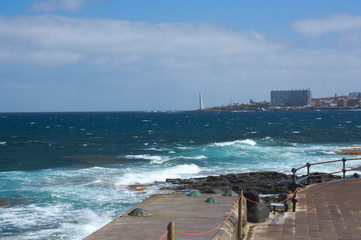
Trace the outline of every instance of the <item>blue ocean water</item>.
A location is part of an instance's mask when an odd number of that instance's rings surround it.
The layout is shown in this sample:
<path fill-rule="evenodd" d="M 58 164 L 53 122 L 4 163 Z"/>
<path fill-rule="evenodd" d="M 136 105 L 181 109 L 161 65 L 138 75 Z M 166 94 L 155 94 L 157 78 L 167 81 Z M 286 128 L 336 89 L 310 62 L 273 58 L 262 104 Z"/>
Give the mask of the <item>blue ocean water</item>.
<path fill-rule="evenodd" d="M 309 162 L 317 162 L 342 158 L 335 154 L 334 150 L 352 145 L 361 145 L 361 111 L 307 111 L 303 112 L 120 112 L 86 113 L 0 113 L 0 239 L 81 239 L 123 213 L 153 193 L 159 192 L 166 178 L 182 178 L 240 172 L 272 170 L 289 173 L 293 167 L 297 167 Z M 327 172 L 340 170 L 340 164 L 315 165 L 312 170 Z M 136 191 L 128 187 L 133 184 L 153 184 L 144 191 Z M 348 163 L 348 167 L 361 165 L 355 161 Z"/>

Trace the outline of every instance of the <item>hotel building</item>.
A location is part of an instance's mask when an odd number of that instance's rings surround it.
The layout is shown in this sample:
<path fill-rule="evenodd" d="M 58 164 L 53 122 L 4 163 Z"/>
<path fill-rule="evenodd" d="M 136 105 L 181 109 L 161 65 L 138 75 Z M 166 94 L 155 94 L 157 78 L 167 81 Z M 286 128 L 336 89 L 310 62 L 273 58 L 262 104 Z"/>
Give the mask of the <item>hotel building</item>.
<path fill-rule="evenodd" d="M 311 104 L 311 89 L 289 90 L 285 89 L 287 90 L 272 90 L 271 93 L 271 107 L 293 107 L 310 106 Z"/>

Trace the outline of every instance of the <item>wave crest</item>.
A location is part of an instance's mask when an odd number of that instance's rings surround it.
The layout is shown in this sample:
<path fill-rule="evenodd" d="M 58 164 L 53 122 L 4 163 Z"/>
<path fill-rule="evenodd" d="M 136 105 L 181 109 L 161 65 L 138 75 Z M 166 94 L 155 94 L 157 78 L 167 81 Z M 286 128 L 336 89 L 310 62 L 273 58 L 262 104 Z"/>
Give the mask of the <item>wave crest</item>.
<path fill-rule="evenodd" d="M 216 147 L 226 147 L 230 146 L 245 145 L 255 146 L 257 144 L 254 140 L 250 139 L 246 139 L 244 140 L 238 140 L 226 142 L 216 142 L 212 144 L 211 145 L 211 146 Z"/>
<path fill-rule="evenodd" d="M 148 160 L 152 161 L 149 163 L 154 164 L 161 164 L 168 161 L 173 160 L 179 159 L 190 160 L 195 159 L 193 160 L 198 160 L 207 159 L 207 157 L 203 155 L 195 156 L 180 156 L 172 157 L 161 155 L 154 155 L 144 154 L 141 154 L 137 155 L 126 155 L 125 158 L 130 159 L 135 159 Z"/>
<path fill-rule="evenodd" d="M 187 164 L 183 165 L 179 165 L 172 167 L 154 171 L 137 173 L 126 173 L 117 181 L 117 185 L 127 185 L 125 186 L 136 184 L 150 184 L 161 181 L 164 182 L 168 178 L 184 178 L 192 176 L 190 175 L 198 174 L 201 170 L 197 165 L 193 164 Z"/>

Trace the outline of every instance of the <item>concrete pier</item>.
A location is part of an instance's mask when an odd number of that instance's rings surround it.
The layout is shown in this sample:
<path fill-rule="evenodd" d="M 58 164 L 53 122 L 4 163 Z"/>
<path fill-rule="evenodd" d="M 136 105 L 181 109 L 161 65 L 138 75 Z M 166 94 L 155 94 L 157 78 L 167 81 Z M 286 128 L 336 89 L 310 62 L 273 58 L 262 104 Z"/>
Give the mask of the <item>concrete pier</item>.
<path fill-rule="evenodd" d="M 296 212 L 287 212 L 282 220 L 275 224 L 260 224 L 251 228 L 247 240 L 259 240 L 282 239 L 296 240 L 300 239 L 311 240 L 336 240 L 340 239 L 355 240 L 361 239 L 361 178 L 356 178 L 336 181 L 312 185 L 305 189 L 300 190 L 297 195 L 298 201 Z"/>
<path fill-rule="evenodd" d="M 237 201 L 238 197 L 226 197 L 219 194 L 205 194 L 199 197 L 189 197 L 183 194 L 158 194 L 150 197 L 135 207 L 105 226 L 84 239 L 85 240 L 118 240 L 122 239 L 131 240 L 144 240 L 151 239 L 157 240 L 161 238 L 167 230 L 167 226 L 171 221 L 175 221 L 175 231 L 187 233 L 201 233 L 206 232 L 218 226 L 229 214 Z M 221 230 L 218 229 L 210 233 L 198 236 L 187 236 L 176 234 L 175 239 L 179 240 L 184 239 L 188 239 L 207 240 L 212 238 L 221 240 L 232 239 L 236 236 L 234 226 L 236 222 L 236 217 L 232 214 L 230 221 L 223 225 Z M 153 213 L 153 215 L 141 217 L 127 216 L 134 208 L 143 208 Z M 220 200 L 222 203 L 208 203 L 204 201 L 210 197 L 214 197 Z M 168 239 L 165 236 L 163 240 Z"/>

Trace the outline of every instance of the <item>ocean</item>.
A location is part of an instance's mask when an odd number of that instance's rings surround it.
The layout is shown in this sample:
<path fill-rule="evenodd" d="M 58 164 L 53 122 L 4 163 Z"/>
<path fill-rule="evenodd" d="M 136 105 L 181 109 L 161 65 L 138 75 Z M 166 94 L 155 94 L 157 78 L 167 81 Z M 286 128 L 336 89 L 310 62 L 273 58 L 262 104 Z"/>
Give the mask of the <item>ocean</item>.
<path fill-rule="evenodd" d="M 152 194 L 162 192 L 160 188 L 166 186 L 165 179 L 170 178 L 184 178 L 254 171 L 274 171 L 291 173 L 291 169 L 305 164 L 343 158 L 333 152 L 338 149 L 361 144 L 361 111 L 307 111 L 287 112 L 268 111 L 264 112 L 116 112 L 42 113 L 0 113 L 0 239 L 82 239 L 128 210 Z M 312 166 L 312 171 L 331 172 L 341 170 L 342 163 Z M 141 185 L 152 184 L 143 191 L 137 191 L 127 186 L 136 184 Z M 347 162 L 348 168 L 361 165 L 359 161 Z"/>

